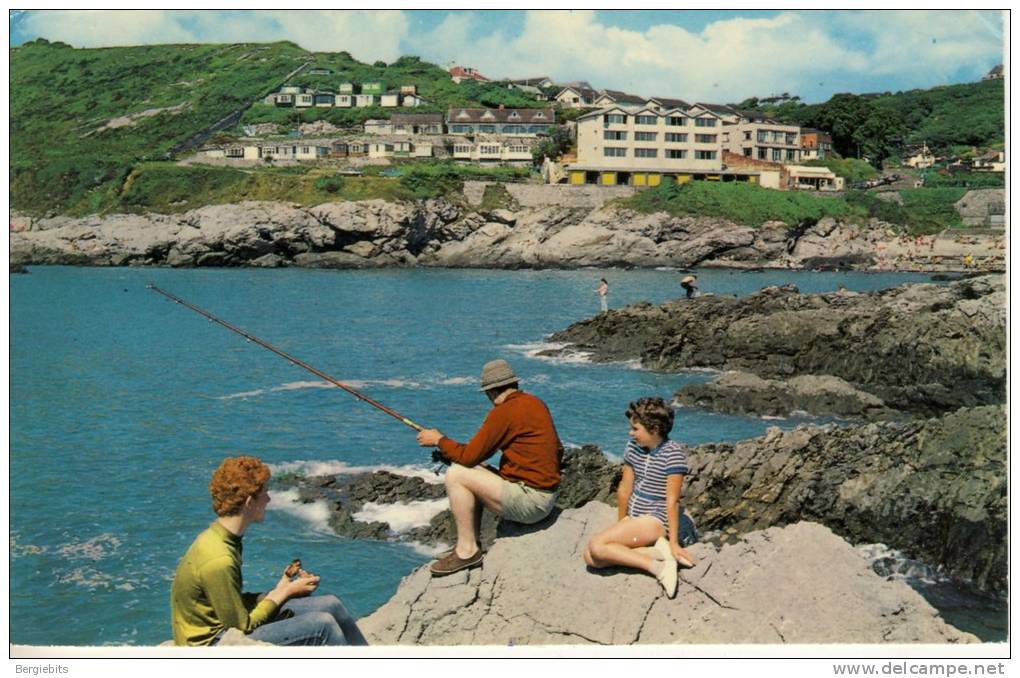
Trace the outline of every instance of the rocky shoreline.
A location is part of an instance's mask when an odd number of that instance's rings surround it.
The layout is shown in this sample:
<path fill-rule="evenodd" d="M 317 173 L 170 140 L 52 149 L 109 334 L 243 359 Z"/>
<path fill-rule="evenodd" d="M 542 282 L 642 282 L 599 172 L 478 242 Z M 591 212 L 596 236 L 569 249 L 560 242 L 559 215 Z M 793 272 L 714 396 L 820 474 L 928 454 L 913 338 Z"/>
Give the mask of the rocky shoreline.
<path fill-rule="evenodd" d="M 595 362 L 639 359 L 646 368 L 668 372 L 696 368 L 743 372 L 751 375 L 727 387 L 727 377 L 708 385 L 681 389 L 677 399 L 690 405 L 703 403 L 725 411 L 761 414 L 803 409 L 813 413 L 888 418 L 898 413 L 933 417 L 959 408 L 1004 403 L 1006 382 L 1006 301 L 1003 277 L 988 275 L 942 284 L 911 284 L 876 292 L 801 294 L 795 286 L 769 287 L 742 298 L 707 295 L 690 300 L 678 299 L 657 306 L 642 302 L 575 323 L 549 339 L 566 345 L 547 354 L 587 353 Z"/>
<path fill-rule="evenodd" d="M 203 207 L 178 214 L 115 214 L 77 218 L 58 216 L 37 218 L 15 213 L 10 214 L 11 263 L 110 266 L 142 265 L 179 267 L 226 266 L 333 268 L 337 269 L 422 266 L 514 269 L 541 268 L 694 266 L 748 268 L 958 271 L 978 269 L 1005 270 L 1004 233 L 996 231 L 951 232 L 914 238 L 898 235 L 890 225 L 874 220 L 865 226 L 847 224 L 828 218 L 791 227 L 781 222 L 768 222 L 753 228 L 709 217 L 674 217 L 664 213 L 638 214 L 610 200 L 618 194 L 584 187 L 499 184 L 497 208 L 482 208 L 487 186 L 468 186 L 460 197 L 397 204 L 380 200 L 326 203 L 311 207 L 277 202 L 247 202 Z"/>
<path fill-rule="evenodd" d="M 1006 531 L 1006 415 L 1001 405 L 959 410 L 940 418 L 836 427 L 803 426 L 785 433 L 774 427 L 767 435 L 733 444 L 704 444 L 689 450 L 690 473 L 684 489 L 685 505 L 705 539 L 718 544 L 737 542 L 750 532 L 793 524 L 804 519 L 822 524 L 852 544 L 882 543 L 926 563 L 946 575 L 970 581 L 982 591 L 1005 595 L 1008 583 Z M 441 510 L 426 526 L 395 533 L 386 522 L 360 522 L 355 516 L 367 502 L 394 504 L 445 498 L 443 484 L 381 471 L 370 474 L 305 477 L 290 475 L 274 480 L 274 490 L 298 489 L 299 502 L 324 502 L 329 510 L 329 524 L 338 535 L 354 538 L 391 539 L 440 547 L 453 543 L 455 535 L 449 510 Z M 558 509 L 564 511 L 583 507 L 593 501 L 613 505 L 621 470 L 592 445 L 566 452 Z M 482 544 L 488 549 L 507 528 L 486 511 L 483 521 Z"/>

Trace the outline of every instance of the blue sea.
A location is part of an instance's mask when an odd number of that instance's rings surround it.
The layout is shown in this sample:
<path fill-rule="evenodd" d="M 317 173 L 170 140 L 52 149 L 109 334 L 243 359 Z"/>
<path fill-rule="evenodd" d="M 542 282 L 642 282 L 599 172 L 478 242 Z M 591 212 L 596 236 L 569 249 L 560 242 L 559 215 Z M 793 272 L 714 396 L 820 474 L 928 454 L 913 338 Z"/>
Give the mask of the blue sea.
<path fill-rule="evenodd" d="M 195 536 L 214 519 L 207 491 L 211 473 L 225 456 L 254 453 L 278 472 L 341 473 L 383 468 L 440 481 L 409 428 L 264 349 L 145 288 L 150 282 L 273 344 L 420 423 L 462 440 L 472 435 L 489 407 L 475 386 L 483 362 L 505 356 L 522 378 L 523 387 L 546 400 L 566 444 L 593 443 L 618 456 L 626 437 L 625 405 L 641 395 L 670 396 L 679 386 L 712 378 L 705 370 L 668 375 L 644 370 L 637 363 L 591 364 L 580 358 L 554 360 L 537 356 L 551 333 L 598 312 L 598 278 L 609 279 L 611 308 L 643 300 L 658 303 L 680 295 L 679 272 L 668 270 L 492 271 L 434 270 L 353 271 L 32 267 L 29 275 L 10 275 L 10 642 L 37 645 L 154 645 L 170 638 L 168 594 L 176 562 Z M 327 528 L 324 506 L 297 503 L 288 492 L 276 492 L 264 524 L 252 527 L 245 537 L 245 588 L 269 589 L 286 563 L 297 556 L 322 578 L 322 590 L 338 594 L 358 617 L 368 615 L 392 596 L 402 577 L 430 559 L 427 547 L 337 537 Z M 929 278 L 924 274 L 698 271 L 702 291 L 742 296 L 768 285 L 794 283 L 804 292 L 880 289 Z M 770 426 L 790 428 L 814 418 L 760 419 L 680 409 L 673 436 L 690 445 L 758 436 Z M 1005 637 L 1005 606 L 952 594 L 939 607 L 990 639 Z M 401 530 L 425 522 L 443 506 L 438 502 L 405 507 L 367 506 L 366 518 L 380 517 Z"/>

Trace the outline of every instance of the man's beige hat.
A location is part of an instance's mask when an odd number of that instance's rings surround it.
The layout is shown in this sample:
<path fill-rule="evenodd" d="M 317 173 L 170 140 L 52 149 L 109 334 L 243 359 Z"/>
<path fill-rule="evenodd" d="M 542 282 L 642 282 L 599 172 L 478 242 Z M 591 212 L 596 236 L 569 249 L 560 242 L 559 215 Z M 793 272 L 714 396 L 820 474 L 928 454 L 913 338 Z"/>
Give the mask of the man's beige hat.
<path fill-rule="evenodd" d="M 510 384 L 519 381 L 509 364 L 504 359 L 497 359 L 486 363 L 483 368 L 481 378 L 481 386 L 480 390 L 484 392 L 490 389 Z"/>

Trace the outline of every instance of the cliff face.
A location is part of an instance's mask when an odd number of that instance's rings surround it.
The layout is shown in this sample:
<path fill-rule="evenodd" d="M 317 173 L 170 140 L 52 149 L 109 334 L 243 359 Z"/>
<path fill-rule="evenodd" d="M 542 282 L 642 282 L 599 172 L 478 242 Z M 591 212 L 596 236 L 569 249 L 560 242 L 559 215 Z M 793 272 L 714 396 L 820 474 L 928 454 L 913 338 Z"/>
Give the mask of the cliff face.
<path fill-rule="evenodd" d="M 682 572 L 678 595 L 670 601 L 652 576 L 616 568 L 592 572 L 580 557 L 588 538 L 615 522 L 615 510 L 596 501 L 579 509 L 565 510 L 544 523 L 504 534 L 490 547 L 480 568 L 432 579 L 426 567 L 420 568 L 404 580 L 393 599 L 358 624 L 372 643 L 441 645 L 498 644 L 849 643 L 946 643 L 973 642 L 977 639 L 944 623 L 933 608 L 904 582 L 884 580 L 873 572 L 861 555 L 823 526 L 806 522 L 747 534 L 742 541 L 718 547 L 701 543 L 690 548 L 699 565 Z"/>
<path fill-rule="evenodd" d="M 215 266 L 289 266 L 343 268 L 414 266 L 513 268 L 568 268 L 590 266 L 710 266 L 803 268 L 829 266 L 868 269 L 920 268 L 927 270 L 964 269 L 963 258 L 969 254 L 980 266 L 998 270 L 1005 267 L 1000 235 L 979 235 L 964 243 L 947 236 L 932 239 L 929 247 L 908 248 L 879 222 L 863 228 L 825 219 L 813 225 L 792 229 L 777 221 L 753 228 L 710 217 L 673 217 L 665 213 L 639 214 L 619 207 L 610 200 L 626 193 L 590 187 L 507 185 L 505 209 L 481 209 L 485 187 L 469 186 L 457 203 L 439 199 L 415 203 L 391 203 L 380 200 L 332 203 L 309 207 L 283 203 L 249 202 L 204 207 L 180 214 L 125 214 L 79 218 L 57 217 L 38 219 L 11 215 L 11 263 L 24 264 Z"/>

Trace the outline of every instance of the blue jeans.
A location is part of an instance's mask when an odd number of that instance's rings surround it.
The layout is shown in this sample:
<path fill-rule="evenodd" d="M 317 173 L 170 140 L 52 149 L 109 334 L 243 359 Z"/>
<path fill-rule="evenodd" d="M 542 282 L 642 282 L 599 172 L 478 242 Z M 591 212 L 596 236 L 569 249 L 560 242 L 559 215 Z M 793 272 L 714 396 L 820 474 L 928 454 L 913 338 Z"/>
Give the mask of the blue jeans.
<path fill-rule="evenodd" d="M 293 616 L 273 621 L 258 627 L 247 636 L 252 639 L 283 646 L 302 645 L 339 645 L 362 646 L 369 644 L 358 628 L 354 619 L 339 599 L 332 595 L 322 595 L 289 599 L 280 609 L 277 616 L 286 615 L 284 611 L 290 611 Z"/>

